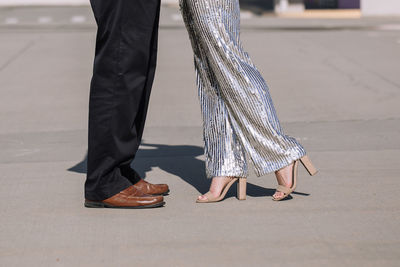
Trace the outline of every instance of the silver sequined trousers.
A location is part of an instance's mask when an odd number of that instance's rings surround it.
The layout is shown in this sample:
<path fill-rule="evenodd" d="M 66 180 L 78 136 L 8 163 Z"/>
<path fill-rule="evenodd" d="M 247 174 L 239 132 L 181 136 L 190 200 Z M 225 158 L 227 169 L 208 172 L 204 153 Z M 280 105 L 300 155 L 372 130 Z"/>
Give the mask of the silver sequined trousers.
<path fill-rule="evenodd" d="M 248 177 L 247 157 L 253 162 L 255 171 L 258 176 L 275 171 L 288 165 L 295 160 L 305 155 L 305 150 L 295 139 L 284 134 L 276 114 L 266 83 L 246 52 L 244 52 L 239 38 L 240 26 L 240 9 L 238 0 L 180 0 L 180 5 L 184 20 L 193 48 L 198 90 L 202 113 L 205 146 L 206 172 L 208 178 L 219 176 L 225 176 Z"/>

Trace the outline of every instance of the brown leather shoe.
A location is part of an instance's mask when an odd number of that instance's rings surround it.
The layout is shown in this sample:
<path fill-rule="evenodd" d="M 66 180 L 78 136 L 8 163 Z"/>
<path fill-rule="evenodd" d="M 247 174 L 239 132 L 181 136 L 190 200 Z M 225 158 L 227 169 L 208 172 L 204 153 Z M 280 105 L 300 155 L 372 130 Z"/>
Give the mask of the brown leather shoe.
<path fill-rule="evenodd" d="M 109 198 L 102 201 L 97 201 L 85 200 L 85 207 L 92 208 L 127 208 L 132 209 L 151 208 L 160 207 L 164 205 L 165 203 L 162 196 L 156 196 L 145 194 L 133 186 L 131 186 L 126 189 Z"/>
<path fill-rule="evenodd" d="M 135 188 L 141 191 L 146 194 L 153 195 L 167 195 L 169 192 L 169 188 L 167 184 L 153 184 L 149 183 L 142 179 L 140 179 L 137 183 L 133 185 Z"/>

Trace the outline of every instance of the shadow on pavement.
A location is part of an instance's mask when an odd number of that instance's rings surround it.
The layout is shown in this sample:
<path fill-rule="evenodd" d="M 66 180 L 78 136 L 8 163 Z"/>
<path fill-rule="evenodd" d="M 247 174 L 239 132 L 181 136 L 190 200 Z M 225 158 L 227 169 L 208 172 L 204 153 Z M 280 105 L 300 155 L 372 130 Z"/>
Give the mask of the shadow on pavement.
<path fill-rule="evenodd" d="M 157 167 L 166 172 L 179 177 L 187 183 L 191 185 L 202 194 L 208 191 L 210 182 L 212 180 L 206 179 L 204 161 L 197 158 L 199 156 L 203 154 L 203 148 L 198 146 L 184 145 L 172 145 L 158 144 L 142 143 L 135 160 L 132 164 L 134 168 L 142 178 L 146 178 L 146 173 L 152 170 L 153 167 Z M 247 196 L 258 197 L 272 196 L 275 191 L 275 189 L 261 187 L 247 182 Z M 84 159 L 67 170 L 70 171 L 80 173 L 86 173 L 87 154 Z M 226 198 L 236 196 L 236 186 L 228 192 Z"/>

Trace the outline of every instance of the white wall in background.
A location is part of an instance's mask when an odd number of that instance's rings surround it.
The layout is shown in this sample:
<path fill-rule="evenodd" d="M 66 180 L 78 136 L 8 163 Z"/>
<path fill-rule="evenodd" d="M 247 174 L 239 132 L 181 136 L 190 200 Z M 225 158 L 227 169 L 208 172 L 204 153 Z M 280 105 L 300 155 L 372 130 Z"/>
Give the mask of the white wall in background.
<path fill-rule="evenodd" d="M 306 9 L 305 8 L 303 0 L 275 0 L 275 12 L 279 13 L 294 12 L 299 13 L 297 12 L 302 12 Z"/>
<path fill-rule="evenodd" d="M 89 0 L 0 0 L 0 6 L 10 6 L 29 5 L 89 5 Z M 160 0 L 164 3 L 171 4 L 177 4 L 179 0 Z"/>
<path fill-rule="evenodd" d="M 362 14 L 367 16 L 369 15 L 373 16 L 374 15 L 378 16 L 381 15 L 400 15 L 400 0 L 361 0 L 361 8 Z"/>
<path fill-rule="evenodd" d="M 361 9 L 363 15 L 400 15 L 400 0 L 361 0 Z M 88 5 L 90 0 L 0 0 L 0 6 L 6 6 L 29 5 Z M 277 12 L 281 6 L 279 2 L 282 1 L 282 7 L 290 7 L 290 4 L 292 1 L 296 2 L 300 0 L 277 0 Z M 160 0 L 164 3 L 169 4 L 177 4 L 179 0 Z M 289 5 L 284 5 L 288 3 Z"/>
<path fill-rule="evenodd" d="M 34 5 L 87 5 L 89 4 L 89 0 L 0 0 L 0 6 L 5 6 Z"/>

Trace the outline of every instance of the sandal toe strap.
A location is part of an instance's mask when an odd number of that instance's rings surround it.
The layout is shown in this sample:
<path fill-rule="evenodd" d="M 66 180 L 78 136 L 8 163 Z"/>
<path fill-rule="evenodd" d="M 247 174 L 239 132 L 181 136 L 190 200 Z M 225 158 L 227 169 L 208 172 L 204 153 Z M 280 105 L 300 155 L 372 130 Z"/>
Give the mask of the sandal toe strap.
<path fill-rule="evenodd" d="M 276 190 L 283 193 L 288 194 L 290 194 L 292 191 L 290 188 L 280 185 L 279 184 Z"/>
<path fill-rule="evenodd" d="M 211 192 L 207 192 L 207 193 L 203 195 L 206 197 L 208 201 L 212 201 L 215 200 L 215 199 Z"/>

